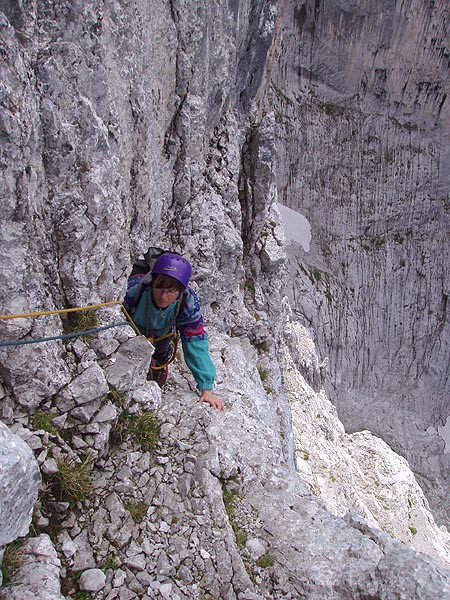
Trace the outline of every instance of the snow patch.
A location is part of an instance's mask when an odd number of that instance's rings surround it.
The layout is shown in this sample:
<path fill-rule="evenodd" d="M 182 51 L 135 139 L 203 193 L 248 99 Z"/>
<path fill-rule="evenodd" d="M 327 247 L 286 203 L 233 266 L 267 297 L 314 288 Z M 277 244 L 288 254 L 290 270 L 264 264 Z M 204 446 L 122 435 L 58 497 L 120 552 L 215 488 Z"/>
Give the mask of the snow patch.
<path fill-rule="evenodd" d="M 446 443 L 444 453 L 446 454 L 450 454 L 450 415 L 449 415 L 446 420 L 446 424 L 443 426 L 438 427 L 438 431 L 440 436 L 444 439 L 445 445 Z"/>
<path fill-rule="evenodd" d="M 288 242 L 296 242 L 300 244 L 306 252 L 309 252 L 311 239 L 311 227 L 309 222 L 305 216 L 298 212 L 278 203 L 278 208 L 280 212 L 285 232 L 286 238 Z"/>

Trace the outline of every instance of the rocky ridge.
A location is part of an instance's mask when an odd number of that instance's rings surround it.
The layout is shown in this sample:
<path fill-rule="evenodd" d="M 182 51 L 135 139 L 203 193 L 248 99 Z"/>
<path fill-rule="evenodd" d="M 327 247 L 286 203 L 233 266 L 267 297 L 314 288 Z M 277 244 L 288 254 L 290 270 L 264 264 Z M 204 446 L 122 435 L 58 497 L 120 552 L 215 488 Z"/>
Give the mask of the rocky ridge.
<path fill-rule="evenodd" d="M 344 438 L 342 429 L 322 391 L 326 366 L 319 362 L 307 332 L 297 329 L 283 295 L 287 279 L 284 233 L 276 206 L 275 117 L 260 106 L 275 53 L 272 42 L 279 23 L 274 2 L 219 3 L 194 11 L 188 2 L 78 5 L 65 2 L 24 7 L 10 2 L 2 18 L 2 43 L 10 59 L 2 67 L 2 123 L 5 224 L 1 241 L 1 299 L 7 313 L 71 306 L 120 298 L 131 259 L 151 242 L 169 241 L 192 259 L 207 318 L 213 356 L 218 368 L 217 390 L 228 410 L 220 415 L 197 403 L 191 380 L 180 359 L 165 393 L 145 379 L 152 349 L 127 326 L 101 333 L 95 338 L 1 349 L 2 420 L 33 449 L 45 483 L 35 510 L 32 536 L 16 551 L 20 564 L 0 591 L 0 597 L 17 599 L 46 594 L 49 600 L 86 594 L 99 598 L 335 598 L 433 598 L 449 596 L 450 576 L 436 561 L 412 551 L 372 526 L 388 526 L 374 508 L 357 503 L 329 502 L 334 517 L 314 498 L 307 484 L 317 493 L 316 475 L 305 473 L 305 483 L 296 471 L 296 457 L 304 460 L 304 437 L 294 440 L 292 419 L 300 433 L 312 424 L 299 418 L 303 406 L 324 411 L 324 437 Z M 436 525 L 406 466 L 381 445 L 376 450 L 408 480 L 409 499 L 422 517 L 414 521 L 419 549 L 433 552 L 440 562 L 448 559 L 448 537 Z M 8 339 L 61 333 L 67 323 L 59 316 L 1 323 L 2 336 Z M 61 487 L 61 466 L 84 466 L 93 477 L 81 498 L 66 498 Z M 158 443 L 144 449 L 131 437 L 136 417 L 154 411 L 158 425 Z M 35 494 L 18 489 L 25 506 L 17 537 L 28 527 Z M 120 319 L 117 308 L 99 311 L 97 325 L 110 324 Z M 28 454 L 27 467 L 37 474 L 36 465 Z M 342 513 L 356 509 L 366 517 Z M 293 391 L 283 383 L 296 382 Z"/>
<path fill-rule="evenodd" d="M 269 401 L 274 392 L 265 390 L 255 363 L 255 351 L 247 341 L 212 332 L 212 354 L 219 369 L 217 393 L 227 402 L 225 414 L 215 413 L 196 401 L 196 394 L 186 392 L 191 377 L 180 361 L 167 388 L 162 395 L 154 382 L 143 383 L 139 369 L 147 369 L 150 354 L 143 356 L 140 338 L 131 338 L 125 345 L 138 346 L 130 361 L 136 364 L 133 397 L 126 393 L 123 408 L 132 414 L 143 409 L 154 411 L 159 422 L 159 441 L 152 451 L 143 452 L 130 439 L 100 452 L 91 445 L 90 452 L 100 454 L 95 463 L 92 497 L 70 506 L 69 502 L 49 503 L 42 497 L 34 523 L 56 536 L 57 560 L 44 533 L 28 542 L 20 550 L 44 565 L 38 571 L 27 571 L 26 583 L 3 589 L 0 598 L 24 598 L 23 590 L 39 590 L 41 569 L 53 569 L 53 583 L 61 574 L 64 597 L 72 597 L 78 589 L 94 594 L 96 598 L 200 598 L 205 596 L 229 598 L 363 598 L 369 588 L 374 597 L 426 598 L 445 597 L 450 591 L 448 573 L 424 556 L 412 552 L 352 512 L 343 519 L 331 516 L 317 501 L 288 464 L 280 438 L 275 405 Z M 56 448 L 65 446 L 61 436 L 50 436 L 53 445 L 43 461 L 43 451 L 50 438 L 44 431 L 32 432 L 16 424 L 13 428 L 31 443 L 30 435 L 43 441 L 43 449 L 34 441 L 43 473 L 51 476 Z M 315 354 L 302 352 L 296 359 L 312 376 L 309 383 L 320 377 Z M 108 425 L 100 417 L 101 409 L 85 427 L 108 430 Z M 399 586 L 395 581 L 399 571 L 417 574 L 405 578 Z M 410 492 L 409 500 L 419 505 L 423 498 Z M 304 346 L 312 343 L 308 335 L 299 333 Z M 106 377 L 114 378 L 118 371 L 105 368 Z M 52 600 L 62 596 L 48 589 L 48 598 Z M 290 373 L 303 377 L 291 362 Z M 388 494 L 389 484 L 377 492 Z"/>

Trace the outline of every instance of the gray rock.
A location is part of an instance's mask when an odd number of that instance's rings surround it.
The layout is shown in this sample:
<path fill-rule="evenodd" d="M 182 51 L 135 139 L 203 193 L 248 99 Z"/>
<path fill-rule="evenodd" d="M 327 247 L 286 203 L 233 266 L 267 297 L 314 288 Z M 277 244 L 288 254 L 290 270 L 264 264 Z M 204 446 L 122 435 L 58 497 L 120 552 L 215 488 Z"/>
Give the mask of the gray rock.
<path fill-rule="evenodd" d="M 254 559 L 257 559 L 264 555 L 266 551 L 266 547 L 262 541 L 256 538 L 252 538 L 246 541 L 245 547 Z"/>
<path fill-rule="evenodd" d="M 17 538 L 27 534 L 31 521 L 33 507 L 36 501 L 41 482 L 41 477 L 38 465 L 30 448 L 20 437 L 12 433 L 4 424 L 0 422 L 0 511 L 2 523 L 0 530 L 0 549 Z"/>
<path fill-rule="evenodd" d="M 439 167 L 449 154 L 449 130 L 448 107 L 436 113 L 432 107 L 435 101 L 445 103 L 448 74 L 437 53 L 421 52 L 423 34 L 430 26 L 439 40 L 446 39 L 441 14 L 448 16 L 448 5 L 441 1 L 429 10 L 419 1 L 413 0 L 409 7 L 418 17 L 412 22 L 396 11 L 397 3 L 384 3 L 382 13 L 371 12 L 371 6 L 325 3 L 318 22 L 310 1 L 300 10 L 295 0 L 284 2 L 279 16 L 283 35 L 283 49 L 270 75 L 273 86 L 265 105 L 272 111 L 276 106 L 276 171 L 280 202 L 307 218 L 313 237 L 308 252 L 294 239 L 289 247 L 291 282 L 287 289 L 295 312 L 313 329 L 319 356 L 329 358 L 329 384 L 341 419 L 349 431 L 371 430 L 400 450 L 414 468 L 441 522 L 449 524 L 449 473 L 444 441 L 426 432 L 429 427 L 436 428 L 449 416 L 448 352 L 449 326 L 444 305 L 448 290 L 447 277 L 450 261 L 447 242 L 449 225 L 448 216 L 443 210 L 450 183 L 449 171 Z M 436 84 L 439 98 L 416 101 L 423 73 Z M 383 66 L 370 62 L 384 47 Z M 398 40 L 408 37 L 410 44 L 397 53 Z M 359 24 L 348 37 L 348 24 Z M 293 55 L 298 56 L 299 72 L 294 66 Z M 410 180 L 418 183 L 407 193 Z M 426 14 L 427 26 L 422 25 L 421 16 Z M 411 62 L 407 56 L 417 54 L 417 60 Z"/>
<path fill-rule="evenodd" d="M 61 550 L 65 557 L 68 558 L 72 557 L 74 555 L 78 548 L 77 544 L 73 541 L 67 532 L 63 530 L 58 537 L 58 543 L 60 544 Z"/>
<path fill-rule="evenodd" d="M 313 2 L 232 0 L 196 4 L 180 0 L 127 3 L 94 1 L 87 3 L 2 3 L 0 35 L 3 52 L 0 103 L 2 234 L 0 241 L 0 299 L 6 313 L 91 304 L 122 297 L 132 260 L 152 243 L 168 246 L 188 257 L 194 265 L 193 285 L 201 299 L 217 376 L 215 393 L 225 401 L 226 410 L 220 413 L 200 403 L 180 352 L 164 390 L 146 379 L 152 348 L 128 327 L 115 327 L 93 339 L 30 345 L 0 351 L 0 370 L 9 406 L 1 414 L 26 426 L 37 409 L 53 409 L 64 417 L 66 443 L 56 437 L 35 439 L 39 462 L 83 450 L 95 456 L 95 493 L 76 511 L 58 500 L 44 507 L 67 531 L 58 544 L 64 576 L 113 559 L 124 569 L 98 592 L 99 600 L 147 598 L 292 598 L 356 600 L 368 597 L 421 599 L 447 596 L 450 576 L 436 563 L 377 533 L 372 523 L 331 514 L 320 504 L 337 490 L 328 474 L 326 446 L 347 439 L 324 395 L 325 363 L 295 330 L 285 344 L 286 322 L 296 317 L 315 328 L 321 356 L 330 353 L 330 374 L 340 391 L 341 411 L 393 430 L 401 424 L 410 454 L 426 470 L 429 435 L 421 436 L 409 416 L 397 420 L 397 398 L 387 399 L 393 383 L 405 394 L 400 405 L 409 406 L 425 421 L 444 420 L 448 336 L 445 325 L 446 222 L 441 198 L 448 185 L 446 170 L 448 112 L 443 54 L 447 3 L 410 1 L 407 13 L 399 3 Z M 95 420 L 110 394 L 110 386 L 121 392 L 113 403 L 128 413 L 154 409 L 161 424 L 158 447 L 141 461 L 136 440 L 116 430 L 113 448 L 108 437 L 116 419 Z M 313 226 L 308 254 L 295 246 L 288 274 L 277 200 L 304 211 Z M 65 317 L 47 315 L 45 319 L 1 321 L 2 339 L 58 335 Z M 260 540 L 267 550 L 250 573 L 244 538 Z M 445 547 L 444 535 L 431 526 L 422 541 L 427 550 Z M 433 436 L 432 474 L 446 466 L 442 442 Z M 322 453 L 299 462 L 303 441 L 316 439 Z M 380 449 L 360 434 L 352 447 L 378 458 Z M 111 309 L 96 311 L 98 323 L 112 325 L 118 315 Z M 136 577 L 124 561 L 139 556 L 138 575 L 152 573 L 153 581 Z M 383 503 L 371 482 L 364 484 L 366 502 Z M 381 479 L 400 462 L 384 451 L 391 470 L 376 471 Z M 356 485 L 343 487 L 347 500 L 356 497 Z M 384 375 L 399 366 L 400 383 Z M 434 401 L 423 403 L 420 394 L 429 392 Z M 359 410 L 360 391 L 369 410 Z M 412 478 L 404 464 L 396 473 Z M 447 503 L 448 486 L 437 489 Z"/>
<path fill-rule="evenodd" d="M 43 474 L 49 475 L 56 474 L 58 471 L 58 466 L 56 460 L 52 458 L 45 460 L 41 466 L 41 470 Z"/>
<path fill-rule="evenodd" d="M 117 588 L 122 587 L 126 580 L 126 573 L 123 569 L 119 569 L 115 571 L 113 581 L 113 586 Z"/>
<path fill-rule="evenodd" d="M 82 573 L 79 580 L 79 584 L 80 590 L 95 593 L 101 591 L 105 586 L 106 580 L 106 576 L 102 570 L 96 568 L 92 568 L 87 570 Z"/>
<path fill-rule="evenodd" d="M 126 558 L 124 561 L 124 564 L 131 569 L 133 569 L 139 571 L 144 571 L 146 567 L 146 563 L 145 558 L 143 554 L 138 554 Z"/>
<path fill-rule="evenodd" d="M 19 571 L 13 577 L 9 585 L 0 589 L 0 600 L 30 600 L 34 597 L 44 600 L 65 600 L 61 593 L 59 576 L 61 564 L 49 536 L 42 533 L 38 538 L 28 538 L 18 551 L 20 563 Z"/>
<path fill-rule="evenodd" d="M 107 404 L 102 406 L 102 407 L 95 417 L 95 421 L 101 423 L 112 421 L 117 417 L 117 408 L 111 404 Z"/>
<path fill-rule="evenodd" d="M 158 558 L 156 566 L 158 574 L 166 577 L 175 574 L 175 570 L 171 564 L 167 555 L 165 552 L 161 552 Z"/>
<path fill-rule="evenodd" d="M 139 387 L 140 383 L 145 380 L 149 368 L 152 351 L 150 345 L 144 336 L 140 336 L 131 339 L 121 345 L 114 357 L 114 363 L 106 368 L 106 376 L 109 384 L 110 384 L 119 391 L 123 391 Z"/>
<path fill-rule="evenodd" d="M 160 595 L 167 600 L 174 597 L 172 594 L 172 590 L 173 586 L 171 583 L 164 583 L 160 585 L 159 590 Z"/>
<path fill-rule="evenodd" d="M 96 401 L 91 401 L 87 402 L 81 406 L 77 406 L 68 413 L 70 417 L 79 421 L 82 423 L 86 424 L 90 423 L 96 413 L 99 409 L 101 405 L 100 399 Z"/>
<path fill-rule="evenodd" d="M 106 395 L 109 391 L 104 372 L 97 363 L 95 363 L 87 368 L 66 387 L 58 396 L 58 401 L 68 406 L 80 406 L 94 401 Z"/>
<path fill-rule="evenodd" d="M 99 353 L 100 357 L 105 358 L 109 356 L 115 352 L 119 348 L 120 342 L 113 338 L 109 337 L 107 338 L 103 338 L 96 341 L 95 347 L 97 352 Z"/>
<path fill-rule="evenodd" d="M 95 568 L 95 561 L 92 548 L 89 542 L 88 533 L 87 531 L 83 531 L 72 540 L 77 548 L 73 556 L 73 570 L 77 572 Z"/>

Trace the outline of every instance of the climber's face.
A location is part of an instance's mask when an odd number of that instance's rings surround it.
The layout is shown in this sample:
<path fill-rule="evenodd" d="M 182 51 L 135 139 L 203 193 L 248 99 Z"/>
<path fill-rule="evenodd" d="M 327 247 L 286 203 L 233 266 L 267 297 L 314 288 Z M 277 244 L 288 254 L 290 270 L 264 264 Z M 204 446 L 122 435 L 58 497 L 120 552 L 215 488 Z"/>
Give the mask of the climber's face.
<path fill-rule="evenodd" d="M 178 290 L 170 289 L 165 288 L 153 287 L 153 298 L 156 305 L 160 308 L 166 308 L 175 301 L 178 297 L 180 293 Z"/>
<path fill-rule="evenodd" d="M 152 280 L 152 285 L 153 299 L 158 308 L 166 308 L 176 300 L 184 289 L 183 284 L 169 276 L 161 274 L 156 274 Z"/>

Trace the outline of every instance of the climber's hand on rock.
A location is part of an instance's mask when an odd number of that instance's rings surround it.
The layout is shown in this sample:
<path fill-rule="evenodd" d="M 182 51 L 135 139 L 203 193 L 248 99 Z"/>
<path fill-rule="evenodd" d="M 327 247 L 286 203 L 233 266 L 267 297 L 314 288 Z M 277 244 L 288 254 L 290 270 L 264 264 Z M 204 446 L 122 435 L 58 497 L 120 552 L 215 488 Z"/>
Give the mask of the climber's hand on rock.
<path fill-rule="evenodd" d="M 211 390 L 202 390 L 201 392 L 200 401 L 205 402 L 209 404 L 213 407 L 219 410 L 223 410 L 224 409 L 224 405 L 222 401 L 213 395 Z"/>

